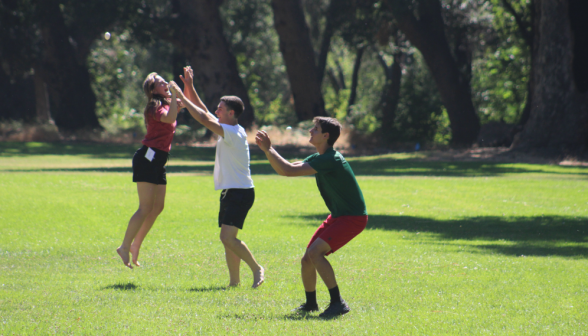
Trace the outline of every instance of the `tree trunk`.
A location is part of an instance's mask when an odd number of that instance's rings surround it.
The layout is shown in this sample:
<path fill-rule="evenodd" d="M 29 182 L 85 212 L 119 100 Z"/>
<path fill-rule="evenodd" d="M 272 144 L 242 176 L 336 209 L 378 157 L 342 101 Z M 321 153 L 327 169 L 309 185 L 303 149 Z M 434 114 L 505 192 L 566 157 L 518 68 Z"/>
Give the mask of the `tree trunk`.
<path fill-rule="evenodd" d="M 585 65 L 588 54 L 586 46 L 588 42 L 588 25 L 585 18 L 588 13 L 588 4 L 583 0 L 535 0 L 534 39 L 532 74 L 534 83 L 533 103 L 527 124 L 513 144 L 513 149 L 546 149 L 563 154 L 569 151 L 586 150 L 588 146 L 588 97 L 586 81 L 588 70 Z"/>
<path fill-rule="evenodd" d="M 382 109 L 382 123 L 381 128 L 385 134 L 394 127 L 394 123 L 396 118 L 396 111 L 399 103 L 402 73 L 401 64 L 403 63 L 406 56 L 402 51 L 398 50 L 394 55 L 392 66 L 387 65 L 385 60 L 381 55 L 377 54 L 380 63 L 385 73 L 386 81 L 383 90 L 380 105 Z"/>
<path fill-rule="evenodd" d="M 328 67 L 325 72 L 334 90 L 336 95 L 338 95 L 341 88 L 336 76 L 333 70 L 329 67 Z"/>
<path fill-rule="evenodd" d="M 467 34 L 467 29 L 463 27 L 455 28 L 453 44 L 454 42 L 454 52 L 456 65 L 460 73 L 462 82 L 466 83 L 468 91 L 471 97 L 471 86 L 470 86 L 472 75 L 472 56 Z"/>
<path fill-rule="evenodd" d="M 194 72 L 195 80 L 202 89 L 203 100 L 210 111 L 214 112 L 222 96 L 229 95 L 235 95 L 242 99 L 245 109 L 239 120 L 239 124 L 246 128 L 250 128 L 254 121 L 254 111 L 249 98 L 247 90 L 239 74 L 237 62 L 223 33 L 223 28 L 219 8 L 223 1 L 203 0 L 179 0 L 176 5 L 180 6 L 181 18 L 180 28 L 171 38 L 176 47 L 180 48 L 185 55 L 189 55 L 191 65 Z"/>
<path fill-rule="evenodd" d="M 325 28 L 322 35 L 321 44 L 318 60 L 318 69 L 319 83 L 322 84 L 325 72 L 327 60 L 328 53 L 330 48 L 331 39 L 334 33 L 335 29 L 333 22 L 335 14 L 335 10 L 337 5 L 337 0 L 331 0 L 327 11 L 325 20 L 326 20 Z"/>
<path fill-rule="evenodd" d="M 358 78 L 361 65 L 362 56 L 365 50 L 366 46 L 362 46 L 357 49 L 356 54 L 356 58 L 354 64 L 352 75 L 352 81 L 350 89 L 350 95 L 348 101 L 348 113 L 349 113 L 351 106 L 355 104 L 355 101 L 357 96 Z"/>
<path fill-rule="evenodd" d="M 30 94 L 31 88 L 34 84 L 32 78 L 29 76 L 23 78 L 20 74 L 13 76 L 5 71 L 8 67 L 4 68 L 0 68 L 0 100 L 4 103 L 0 109 L 0 120 L 17 120 L 25 122 L 32 122 L 35 118 L 35 104 L 34 100 L 30 99 Z"/>
<path fill-rule="evenodd" d="M 457 145 L 470 145 L 476 141 L 480 128 L 480 122 L 473 105 L 470 93 L 469 85 L 460 75 L 459 70 L 451 53 L 444 31 L 444 24 L 441 13 L 441 5 L 439 0 L 421 0 L 419 8 L 419 19 L 415 17 L 412 10 L 405 6 L 405 2 L 401 0 L 388 0 L 387 3 L 399 27 L 404 33 L 410 42 L 420 51 L 432 74 L 444 105 L 448 112 L 452 134 L 452 144 Z"/>
<path fill-rule="evenodd" d="M 530 56 L 531 66 L 533 63 L 533 35 L 535 11 L 535 7 L 533 4 L 533 0 L 530 1 L 531 13 L 531 22 L 525 21 L 520 13 L 518 13 L 510 3 L 510 0 L 501 0 L 504 7 L 514 18 L 517 24 L 518 30 L 526 44 L 531 49 L 531 58 Z M 529 118 L 533 100 L 534 85 L 532 76 L 529 76 L 527 87 L 527 93 L 526 102 L 516 127 L 512 130 L 515 134 L 521 131 Z"/>
<path fill-rule="evenodd" d="M 523 128 L 529 119 L 532 105 L 532 98 L 534 90 L 533 80 L 532 76 L 528 79 L 527 88 L 527 95 L 525 105 L 522 112 L 516 127 L 515 126 L 514 132 L 520 132 Z M 532 58 L 531 61 L 532 63 Z M 532 68 L 531 71 L 532 73 Z"/>
<path fill-rule="evenodd" d="M 40 71 L 37 67 L 33 76 L 34 86 L 35 91 L 36 113 L 37 121 L 42 124 L 52 123 L 50 112 L 49 97 L 48 93 L 47 86 L 40 73 Z"/>
<path fill-rule="evenodd" d="M 95 112 L 96 97 L 91 87 L 91 79 L 86 63 L 79 64 L 71 35 L 66 26 L 57 1 L 51 0 L 44 0 L 38 4 L 42 13 L 40 22 L 43 45 L 42 77 L 47 86 L 51 97 L 53 118 L 57 126 L 61 129 L 72 131 L 83 129 L 93 129 L 101 127 Z"/>
<path fill-rule="evenodd" d="M 280 39 L 280 50 L 283 56 L 294 100 L 295 113 L 300 121 L 312 119 L 313 117 L 326 115 L 317 66 L 314 59 L 314 53 L 308 28 L 300 0 L 272 0 L 272 5 L 274 16 L 274 25 Z"/>

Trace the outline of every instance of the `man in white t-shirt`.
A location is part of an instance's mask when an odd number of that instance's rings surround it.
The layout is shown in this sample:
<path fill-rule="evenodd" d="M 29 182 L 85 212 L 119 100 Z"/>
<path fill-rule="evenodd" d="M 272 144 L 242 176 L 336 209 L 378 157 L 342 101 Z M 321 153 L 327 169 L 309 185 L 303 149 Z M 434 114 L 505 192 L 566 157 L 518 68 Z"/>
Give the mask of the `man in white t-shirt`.
<path fill-rule="evenodd" d="M 245 108 L 241 99 L 235 96 L 223 96 L 215 113 L 217 118 L 209 112 L 199 97 L 193 85 L 193 72 L 190 66 L 184 68 L 184 76 L 180 76 L 185 85 L 183 93 L 174 81 L 170 82 L 170 90 L 178 95 L 189 112 L 197 121 L 219 136 L 216 151 L 214 175 L 215 190 L 222 190 L 220 198 L 220 207 L 218 224 L 221 229 L 220 238 L 225 248 L 226 260 L 229 271 L 230 279 L 229 286 L 237 286 L 240 282 L 240 260 L 245 261 L 252 270 L 254 279 L 252 288 L 256 288 L 264 282 L 264 268 L 257 262 L 245 243 L 237 238 L 238 231 L 243 228 L 244 221 L 249 210 L 252 206 L 255 198 L 254 187 L 249 168 L 249 149 L 246 132 L 238 123 L 238 118 Z"/>

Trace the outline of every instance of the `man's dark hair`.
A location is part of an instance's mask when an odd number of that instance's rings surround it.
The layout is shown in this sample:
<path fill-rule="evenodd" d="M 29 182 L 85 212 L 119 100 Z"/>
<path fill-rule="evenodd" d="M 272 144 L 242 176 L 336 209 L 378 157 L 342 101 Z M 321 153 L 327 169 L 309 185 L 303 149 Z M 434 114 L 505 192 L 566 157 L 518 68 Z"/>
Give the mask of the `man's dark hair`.
<path fill-rule="evenodd" d="M 332 147 L 340 135 L 342 126 L 337 119 L 328 117 L 315 117 L 313 120 L 314 124 L 318 123 L 321 127 L 322 133 L 329 133 L 329 138 L 327 142 Z"/>
<path fill-rule="evenodd" d="M 224 96 L 219 99 L 227 105 L 228 110 L 233 110 L 234 112 L 235 118 L 239 118 L 239 117 L 242 113 L 244 110 L 244 105 L 242 101 L 239 97 L 235 96 Z"/>

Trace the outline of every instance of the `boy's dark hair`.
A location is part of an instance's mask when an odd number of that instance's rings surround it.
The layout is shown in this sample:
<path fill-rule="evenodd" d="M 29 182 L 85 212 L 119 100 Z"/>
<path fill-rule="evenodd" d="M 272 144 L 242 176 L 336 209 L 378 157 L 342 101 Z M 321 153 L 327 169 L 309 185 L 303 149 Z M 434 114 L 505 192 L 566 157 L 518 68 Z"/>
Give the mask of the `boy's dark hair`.
<path fill-rule="evenodd" d="M 227 105 L 228 110 L 233 110 L 234 112 L 235 118 L 239 118 L 239 117 L 242 113 L 244 110 L 244 105 L 242 101 L 239 97 L 235 96 L 224 96 L 219 99 Z"/>
<path fill-rule="evenodd" d="M 328 117 L 315 117 L 313 120 L 314 124 L 318 123 L 321 127 L 322 133 L 329 133 L 329 138 L 327 142 L 332 147 L 340 135 L 342 126 L 337 119 Z"/>

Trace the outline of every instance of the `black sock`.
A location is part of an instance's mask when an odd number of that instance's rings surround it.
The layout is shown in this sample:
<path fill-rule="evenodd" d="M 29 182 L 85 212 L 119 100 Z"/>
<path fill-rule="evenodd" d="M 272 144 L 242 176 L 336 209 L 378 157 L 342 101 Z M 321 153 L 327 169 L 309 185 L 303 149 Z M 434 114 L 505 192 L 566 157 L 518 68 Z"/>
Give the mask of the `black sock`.
<path fill-rule="evenodd" d="M 309 292 L 305 292 L 306 296 L 306 304 L 304 305 L 311 307 L 317 307 L 318 305 L 316 299 L 316 289 L 315 291 Z"/>
<path fill-rule="evenodd" d="M 338 286 L 334 286 L 336 287 L 329 289 L 329 293 L 331 298 L 331 303 L 337 303 L 342 301 L 339 290 Z"/>

